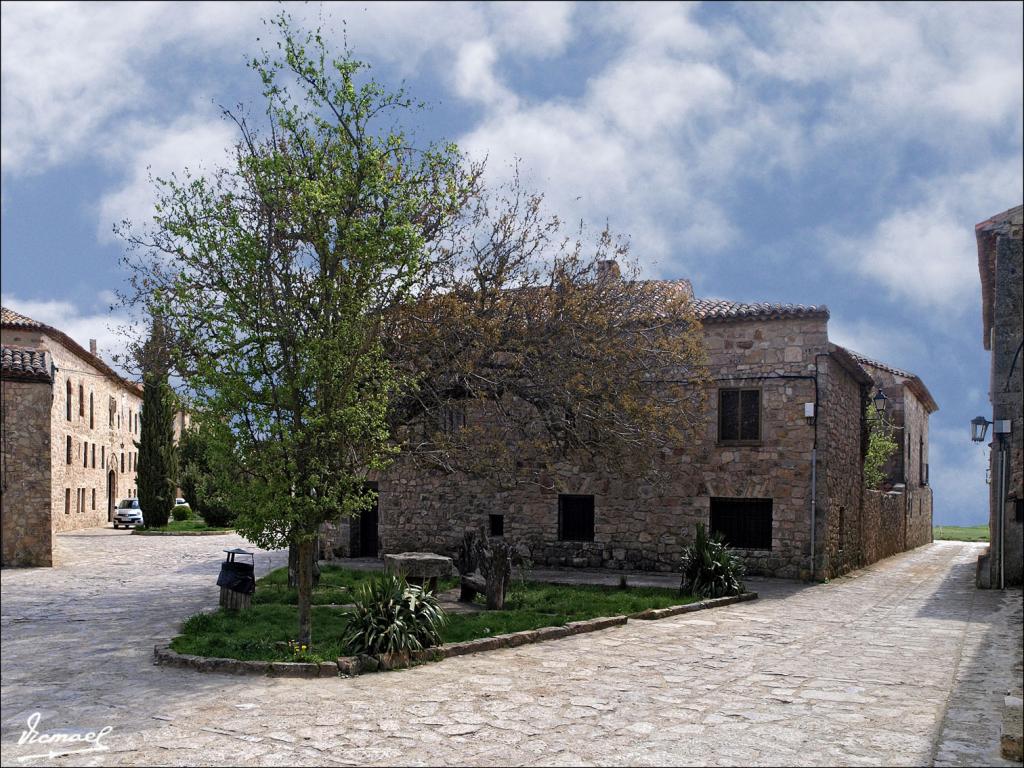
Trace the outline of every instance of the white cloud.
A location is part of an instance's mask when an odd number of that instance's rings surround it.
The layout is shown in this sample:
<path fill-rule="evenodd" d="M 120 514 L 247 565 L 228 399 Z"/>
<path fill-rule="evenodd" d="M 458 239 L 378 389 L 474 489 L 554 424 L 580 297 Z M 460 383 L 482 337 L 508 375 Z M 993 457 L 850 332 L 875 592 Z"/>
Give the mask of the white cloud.
<path fill-rule="evenodd" d="M 70 301 L 49 299 L 45 300 L 24 299 L 5 293 L 2 297 L 2 305 L 37 321 L 47 324 L 65 333 L 84 348 L 89 349 L 90 339 L 96 339 L 99 356 L 114 367 L 114 354 L 123 354 L 126 348 L 126 338 L 119 330 L 126 322 L 123 316 L 109 312 L 109 296 L 105 294 L 97 298 L 95 304 L 83 310 Z"/>
<path fill-rule="evenodd" d="M 862 236 L 842 237 L 827 229 L 822 230 L 821 245 L 831 258 L 846 269 L 880 285 L 895 300 L 907 300 L 919 308 L 944 310 L 944 318 L 961 316 L 968 311 L 975 311 L 980 294 L 974 224 L 1019 202 L 1024 178 L 1021 163 L 1007 159 L 970 172 L 922 180 L 914 185 L 915 202 L 884 217 L 871 232 Z"/>
<path fill-rule="evenodd" d="M 237 139 L 231 123 L 214 116 L 194 114 L 183 116 L 170 125 L 132 124 L 120 132 L 109 153 L 118 153 L 129 173 L 121 185 L 103 196 L 98 203 L 98 238 L 102 241 L 112 240 L 112 226 L 126 219 L 137 225 L 149 224 L 154 213 L 154 189 L 149 177 L 167 177 L 186 168 L 198 176 L 224 164 L 226 153 Z"/>
<path fill-rule="evenodd" d="M 865 319 L 849 321 L 838 320 L 834 317 L 829 321 L 828 332 L 830 341 L 868 357 L 902 369 L 912 369 L 912 362 L 922 348 L 921 340 L 912 331 L 899 327 L 894 327 L 895 323 L 881 324 Z"/>
<path fill-rule="evenodd" d="M 152 111 L 151 103 L 159 101 L 146 70 L 173 45 L 218 56 L 232 51 L 231 41 L 255 37 L 256 26 L 261 6 L 220 3 L 175 4 L 163 3 L 111 4 L 51 3 L 3 3 L 2 12 L 2 38 L 3 116 L 2 160 L 5 174 L 33 173 L 101 147 L 112 120 L 127 113 Z"/>

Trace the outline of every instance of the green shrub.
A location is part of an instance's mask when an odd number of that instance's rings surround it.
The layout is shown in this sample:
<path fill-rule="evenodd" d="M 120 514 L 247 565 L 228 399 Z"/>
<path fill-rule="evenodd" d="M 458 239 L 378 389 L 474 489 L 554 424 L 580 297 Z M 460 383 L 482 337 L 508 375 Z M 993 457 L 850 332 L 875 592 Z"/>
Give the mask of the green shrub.
<path fill-rule="evenodd" d="M 696 540 L 684 550 L 682 556 L 682 573 L 681 592 L 707 598 L 712 598 L 742 594 L 745 590 L 742 578 L 745 572 L 745 568 L 740 558 L 731 551 L 719 536 L 708 537 L 703 524 L 698 524 Z"/>
<path fill-rule="evenodd" d="M 214 498 L 210 498 L 205 501 L 201 511 L 202 516 L 207 525 L 211 527 L 230 527 L 237 516 L 224 504 L 219 500 Z"/>
<path fill-rule="evenodd" d="M 175 521 L 184 521 L 192 518 L 191 509 L 187 504 L 185 505 L 176 505 L 171 512 L 172 516 Z"/>
<path fill-rule="evenodd" d="M 357 593 L 343 641 L 351 654 L 377 654 L 419 650 L 440 644 L 441 638 L 440 632 L 447 622 L 447 617 L 433 593 L 408 584 L 403 576 L 392 573 L 385 573 L 360 589 Z"/>

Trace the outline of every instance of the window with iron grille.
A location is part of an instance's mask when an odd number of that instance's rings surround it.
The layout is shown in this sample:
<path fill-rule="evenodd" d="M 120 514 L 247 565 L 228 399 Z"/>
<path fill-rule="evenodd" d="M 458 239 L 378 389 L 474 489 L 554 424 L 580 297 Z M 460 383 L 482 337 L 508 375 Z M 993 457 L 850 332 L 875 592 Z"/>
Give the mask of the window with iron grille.
<path fill-rule="evenodd" d="M 760 390 L 754 389 L 719 389 L 719 441 L 759 441 L 761 437 Z"/>
<path fill-rule="evenodd" d="M 594 495 L 582 495 L 560 494 L 558 498 L 559 506 L 559 540 L 568 541 L 594 541 Z"/>
<path fill-rule="evenodd" d="M 504 514 L 489 514 L 489 524 L 490 536 L 497 537 L 504 537 Z"/>
<path fill-rule="evenodd" d="M 721 534 L 724 540 L 729 546 L 740 549 L 757 549 L 770 550 L 772 542 L 772 499 L 726 498 L 711 498 L 711 532 Z"/>

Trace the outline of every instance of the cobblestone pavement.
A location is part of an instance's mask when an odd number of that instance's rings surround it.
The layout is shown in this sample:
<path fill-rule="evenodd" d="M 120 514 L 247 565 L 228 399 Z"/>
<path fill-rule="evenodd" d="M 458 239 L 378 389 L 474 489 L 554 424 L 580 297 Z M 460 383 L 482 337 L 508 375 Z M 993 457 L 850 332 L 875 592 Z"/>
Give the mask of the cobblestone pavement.
<path fill-rule="evenodd" d="M 295 680 L 208 675 L 151 665 L 152 644 L 172 634 L 177 620 L 216 599 L 211 577 L 221 548 L 234 539 L 142 538 L 90 531 L 61 538 L 66 565 L 50 570 L 2 572 L 3 761 L 9 764 L 40 749 L 15 744 L 30 712 L 42 712 L 39 730 L 115 728 L 105 740 L 111 751 L 49 761 L 64 764 L 90 759 L 94 764 L 543 765 L 904 765 L 941 764 L 1011 765 L 998 759 L 999 711 L 1021 638 L 1022 592 L 976 591 L 972 585 L 977 545 L 939 542 L 821 586 L 765 581 L 757 601 L 543 643 L 453 659 L 408 670 L 348 679 Z"/>

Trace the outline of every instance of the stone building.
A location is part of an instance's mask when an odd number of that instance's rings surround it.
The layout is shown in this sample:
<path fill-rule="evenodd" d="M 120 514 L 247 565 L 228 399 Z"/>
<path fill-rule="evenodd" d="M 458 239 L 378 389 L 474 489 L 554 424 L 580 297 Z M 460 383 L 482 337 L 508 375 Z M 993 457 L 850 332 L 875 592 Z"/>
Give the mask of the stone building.
<path fill-rule="evenodd" d="M 905 524 L 894 525 L 884 548 L 875 543 L 882 536 L 865 524 L 862 471 L 867 432 L 863 414 L 875 383 L 855 355 L 829 342 L 826 307 L 779 304 L 751 304 L 699 299 L 694 302 L 702 324 L 712 384 L 699 438 L 664 455 L 666 481 L 655 484 L 629 477 L 614 477 L 567 463 L 555 468 L 552 491 L 531 485 L 500 492 L 478 478 L 420 470 L 401 460 L 373 483 L 379 493 L 377 509 L 358 519 L 325 526 L 321 542 L 323 556 L 369 556 L 411 550 L 456 553 L 465 527 L 481 528 L 514 542 L 535 564 L 672 571 L 700 522 L 721 534 L 743 555 L 751 572 L 803 578 L 826 578 L 876 560 L 883 549 L 897 551 L 930 541 L 931 497 L 923 495 L 917 508 L 928 521 L 928 537 L 904 536 L 888 543 Z M 692 293 L 689 281 L 662 281 L 660 287 Z M 927 407 L 921 411 L 926 429 L 914 432 L 927 442 Z"/>
<path fill-rule="evenodd" d="M 876 392 L 880 392 L 886 397 L 883 418 L 893 428 L 893 436 L 898 448 L 883 469 L 886 476 L 882 491 L 866 491 L 863 518 L 866 558 L 869 562 L 931 542 L 933 538 L 932 517 L 932 491 L 930 485 L 928 453 L 929 439 L 929 416 L 939 409 L 923 381 L 915 374 L 851 352 L 852 356 L 872 378 Z"/>
<path fill-rule="evenodd" d="M 63 332 L 3 307 L 0 326 L 2 414 L 2 498 L 2 565 L 44 566 L 53 564 L 53 534 L 102 525 L 111 520 L 117 500 L 136 495 L 136 466 L 138 454 L 133 442 L 138 438 L 142 387 L 121 377 L 98 356 L 92 339 L 88 351 Z"/>
<path fill-rule="evenodd" d="M 1024 365 L 1024 301 L 1024 270 L 1022 266 L 1022 225 L 1024 206 L 1018 206 L 975 225 L 982 296 L 983 345 L 991 354 L 989 399 L 992 405 L 992 423 L 1009 421 L 1010 433 L 1005 439 L 1007 477 L 1003 496 L 999 444 L 996 425 L 991 430 L 989 505 L 990 551 L 979 560 L 978 583 L 982 587 L 999 586 L 1001 569 L 1005 585 L 1021 585 L 1024 566 L 1024 422 L 1022 415 L 1022 369 Z M 1002 527 L 1002 546 L 998 546 Z"/>

